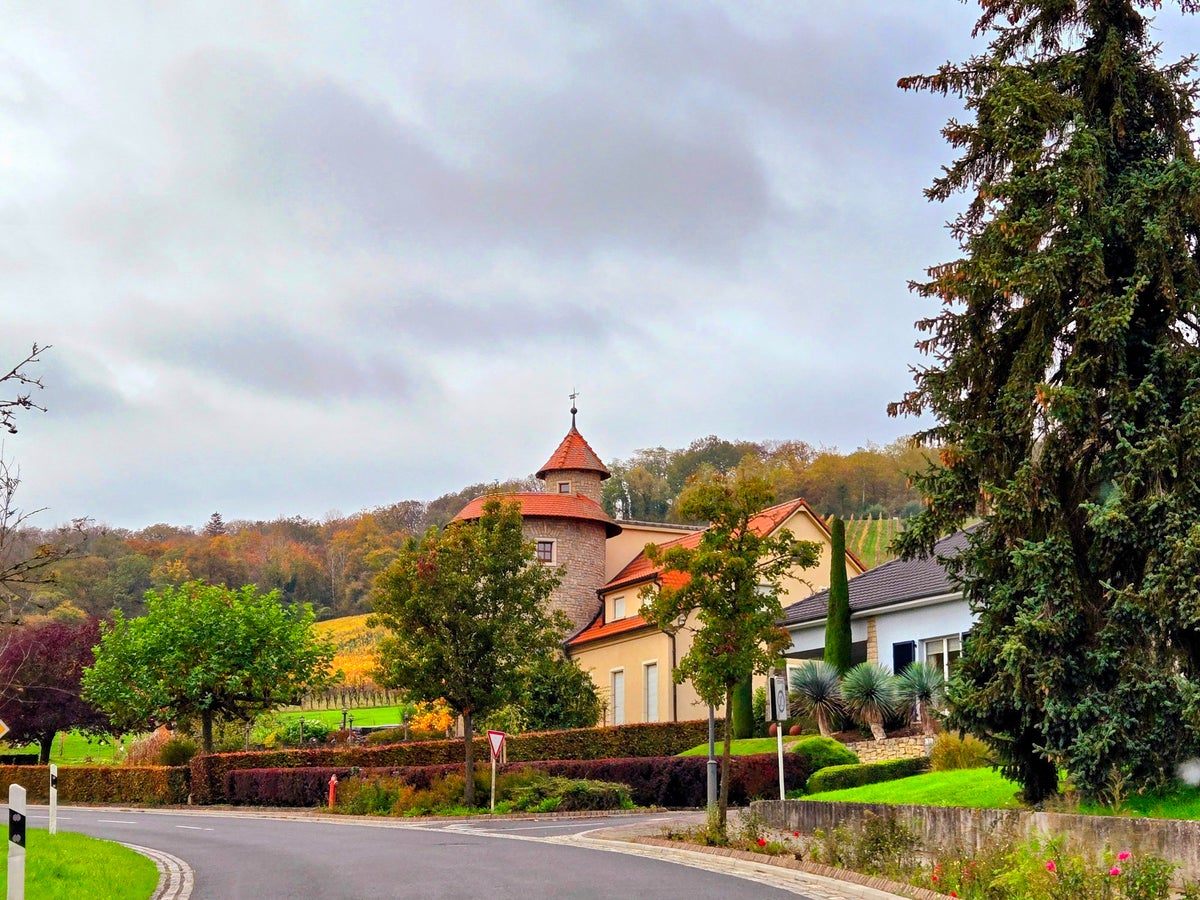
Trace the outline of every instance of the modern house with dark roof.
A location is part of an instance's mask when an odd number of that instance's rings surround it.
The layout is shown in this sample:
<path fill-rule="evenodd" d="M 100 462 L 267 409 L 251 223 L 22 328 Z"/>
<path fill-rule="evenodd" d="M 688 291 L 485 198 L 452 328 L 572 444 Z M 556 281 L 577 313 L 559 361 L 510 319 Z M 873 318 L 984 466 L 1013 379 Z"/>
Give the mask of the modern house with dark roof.
<path fill-rule="evenodd" d="M 932 556 L 909 560 L 893 560 L 849 580 L 853 662 L 874 661 L 898 672 L 915 660 L 938 664 L 948 676 L 952 663 L 961 655 L 963 637 L 972 627 L 973 617 L 960 590 L 952 582 L 942 561 L 954 558 L 966 546 L 967 532 L 958 532 L 937 542 Z M 793 639 L 787 658 L 797 660 L 823 657 L 829 591 L 825 589 L 786 608 L 783 623 Z"/>

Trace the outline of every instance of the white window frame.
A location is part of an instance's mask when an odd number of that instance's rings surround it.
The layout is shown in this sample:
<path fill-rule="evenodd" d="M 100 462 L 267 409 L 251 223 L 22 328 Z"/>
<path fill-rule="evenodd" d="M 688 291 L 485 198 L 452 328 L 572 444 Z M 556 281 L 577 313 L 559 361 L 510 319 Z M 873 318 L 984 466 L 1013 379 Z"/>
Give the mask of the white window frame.
<path fill-rule="evenodd" d="M 570 481 L 561 481 L 557 483 L 558 493 L 560 494 L 568 494 L 572 493 Z"/>
<path fill-rule="evenodd" d="M 538 561 L 544 564 L 551 565 L 555 564 L 557 560 L 557 540 L 546 538 L 537 538 L 535 541 L 536 552 Z M 542 558 L 540 550 L 543 544 L 550 544 L 550 559 L 548 560 Z"/>
<path fill-rule="evenodd" d="M 957 642 L 957 649 L 960 659 L 962 652 L 962 633 L 955 633 L 946 635 L 922 639 L 920 645 L 922 661 L 928 663 L 930 659 L 930 645 L 941 642 L 941 651 L 934 649 L 934 655 L 940 652 L 943 660 L 942 668 L 944 677 L 948 679 L 950 675 L 950 663 L 951 641 Z"/>
<path fill-rule="evenodd" d="M 612 615 L 610 621 L 615 621 L 623 619 L 627 617 L 628 613 L 625 595 L 619 595 L 611 598 L 611 605 Z"/>
<path fill-rule="evenodd" d="M 610 697 L 613 715 L 613 725 L 619 725 L 625 724 L 627 715 L 625 691 L 625 671 L 623 667 L 610 669 Z M 618 678 L 620 682 L 620 689 L 618 692 Z"/>
<path fill-rule="evenodd" d="M 661 721 L 659 713 L 659 692 L 658 661 L 657 659 L 642 662 L 643 682 L 643 722 L 657 722 Z M 654 697 L 653 713 L 650 707 L 650 699 L 651 685 L 653 685 Z M 651 670 L 653 670 L 653 678 L 651 678 Z"/>

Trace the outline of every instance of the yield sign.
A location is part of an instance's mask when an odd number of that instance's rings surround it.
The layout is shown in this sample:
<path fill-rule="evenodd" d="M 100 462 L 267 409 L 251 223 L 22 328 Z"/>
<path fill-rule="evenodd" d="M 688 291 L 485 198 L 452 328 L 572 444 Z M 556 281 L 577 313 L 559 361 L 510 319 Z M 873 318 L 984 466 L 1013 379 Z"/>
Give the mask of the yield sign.
<path fill-rule="evenodd" d="M 490 729 L 487 733 L 493 759 L 499 759 L 506 737 L 506 733 Z"/>

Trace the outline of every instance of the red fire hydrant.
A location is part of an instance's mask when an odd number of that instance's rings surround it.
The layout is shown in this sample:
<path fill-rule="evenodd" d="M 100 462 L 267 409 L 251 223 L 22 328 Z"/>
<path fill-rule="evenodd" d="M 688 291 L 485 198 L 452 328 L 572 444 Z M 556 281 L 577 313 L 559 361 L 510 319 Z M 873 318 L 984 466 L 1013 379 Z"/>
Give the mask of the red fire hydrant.
<path fill-rule="evenodd" d="M 331 810 L 335 807 L 337 786 L 338 781 L 335 773 L 330 777 L 328 800 L 328 808 Z"/>

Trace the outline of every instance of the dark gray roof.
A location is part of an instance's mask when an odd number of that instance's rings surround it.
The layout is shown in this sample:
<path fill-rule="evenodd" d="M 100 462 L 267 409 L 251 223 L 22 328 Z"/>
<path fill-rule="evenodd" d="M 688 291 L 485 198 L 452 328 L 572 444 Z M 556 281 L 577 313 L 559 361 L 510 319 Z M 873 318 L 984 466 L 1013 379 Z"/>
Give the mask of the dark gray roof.
<path fill-rule="evenodd" d="M 907 601 L 950 593 L 956 590 L 939 558 L 953 558 L 966 546 L 967 532 L 961 531 L 940 540 L 934 545 L 934 555 L 910 560 L 894 560 L 870 570 L 848 581 L 851 613 L 869 610 Z M 827 613 L 829 590 L 825 589 L 785 608 L 782 624 L 791 625 L 824 619 Z"/>

